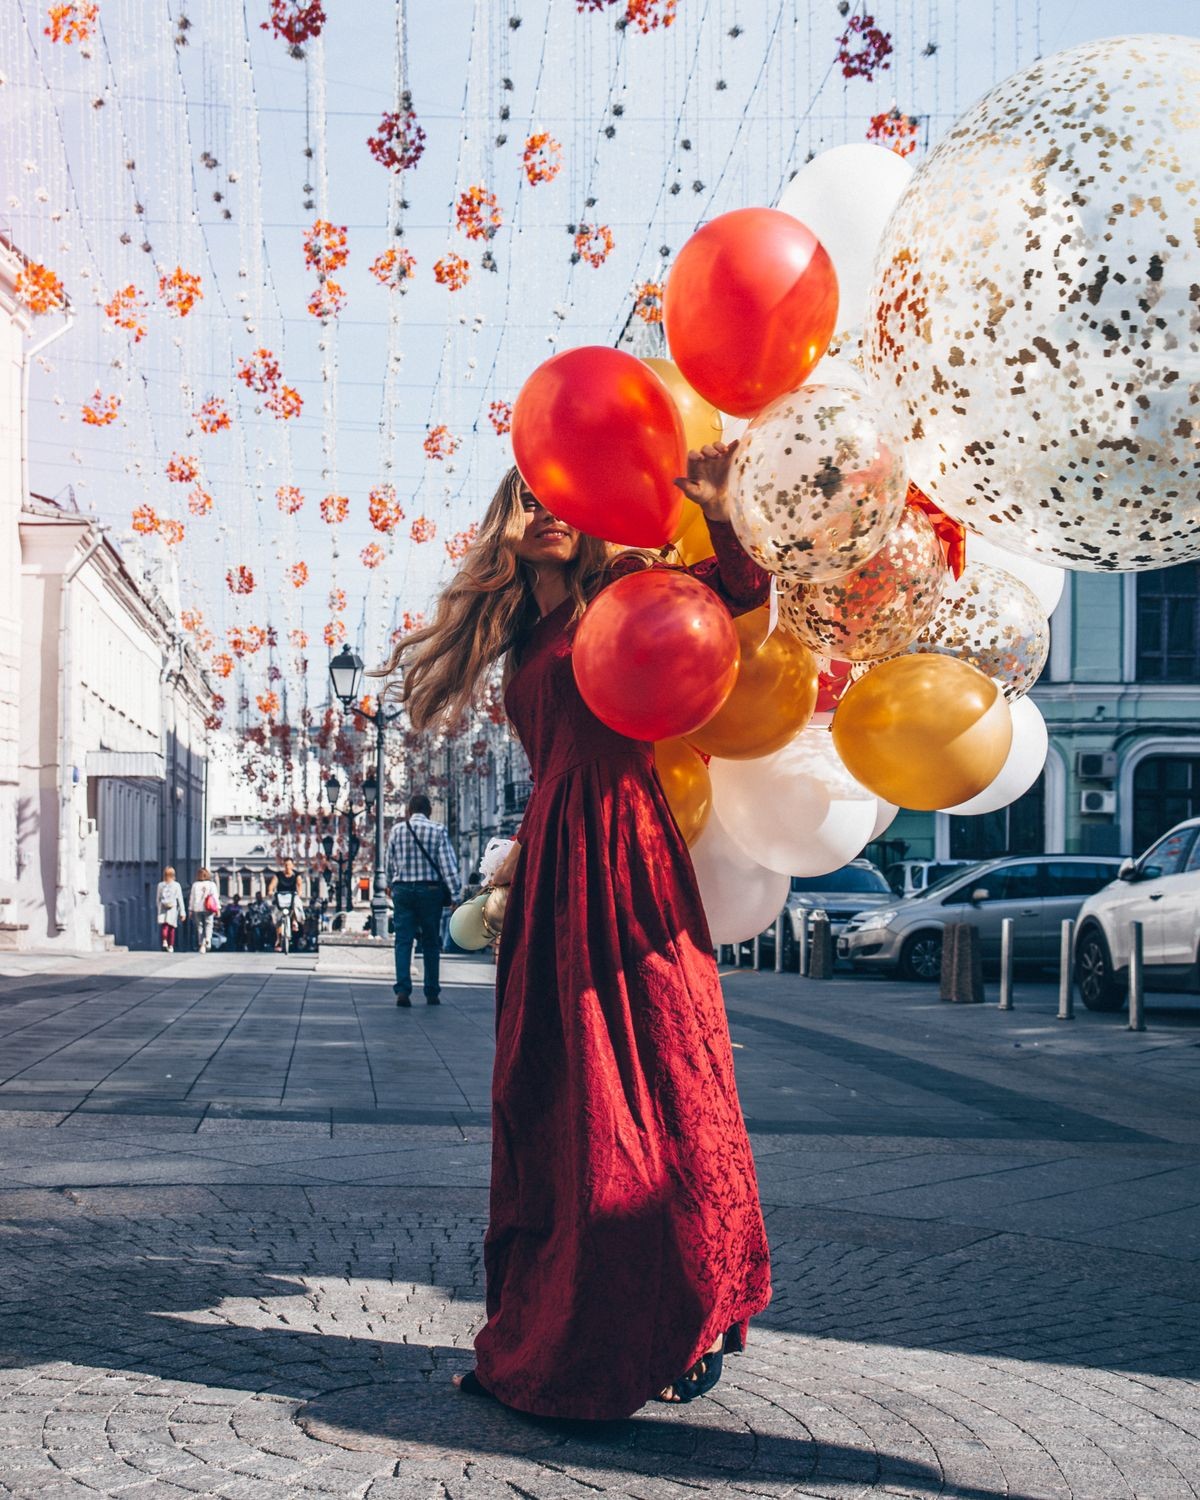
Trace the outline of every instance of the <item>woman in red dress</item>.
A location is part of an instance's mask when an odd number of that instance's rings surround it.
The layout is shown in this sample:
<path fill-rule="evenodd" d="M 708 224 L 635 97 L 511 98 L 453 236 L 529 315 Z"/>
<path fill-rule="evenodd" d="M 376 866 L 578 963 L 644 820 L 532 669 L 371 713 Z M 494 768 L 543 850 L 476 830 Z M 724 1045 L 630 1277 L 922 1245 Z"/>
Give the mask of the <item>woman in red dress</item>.
<path fill-rule="evenodd" d="M 525 1412 L 557 1418 L 617 1419 L 653 1399 L 687 1402 L 716 1384 L 724 1353 L 742 1349 L 749 1320 L 770 1301 L 769 1256 L 750 1147 L 736 1092 L 728 1030 L 711 942 L 690 858 L 655 772 L 652 745 L 622 737 L 591 714 L 575 686 L 571 658 L 574 633 L 587 602 L 623 571 L 660 563 L 654 554 L 620 552 L 559 522 L 538 503 L 513 469 L 502 482 L 461 571 L 440 598 L 434 621 L 402 644 L 387 668 L 404 661 L 403 694 L 415 729 L 455 720 L 492 664 L 505 656 L 505 707 L 531 763 L 534 788 L 517 842 L 495 883 L 512 883 L 498 957 L 490 1220 L 485 1241 L 487 1323 L 476 1339 L 477 1368 L 457 1383 Z M 740 550 L 727 519 L 725 487 L 732 448 L 718 445 L 691 455 L 684 489 L 708 515 L 716 556 L 691 568 L 737 614 L 763 603 L 769 578 Z"/>

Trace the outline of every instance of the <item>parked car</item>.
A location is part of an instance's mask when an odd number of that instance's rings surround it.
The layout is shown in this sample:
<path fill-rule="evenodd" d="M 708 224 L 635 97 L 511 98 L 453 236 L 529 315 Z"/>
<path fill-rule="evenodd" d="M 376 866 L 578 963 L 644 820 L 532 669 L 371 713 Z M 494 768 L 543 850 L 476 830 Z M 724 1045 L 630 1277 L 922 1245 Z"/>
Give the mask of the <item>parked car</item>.
<path fill-rule="evenodd" d="M 1062 919 L 1075 918 L 1085 898 L 1117 878 L 1120 860 L 1089 856 L 1055 855 L 996 859 L 948 874 L 921 894 L 858 913 L 847 925 L 838 942 L 838 956 L 849 959 L 856 968 L 897 971 L 907 979 L 930 982 L 940 976 L 943 927 L 964 921 L 979 928 L 983 961 L 992 965 L 999 959 L 1001 924 L 1005 917 L 1014 919 L 1014 960 L 1023 964 L 1055 964 L 1060 950 Z"/>
<path fill-rule="evenodd" d="M 893 894 L 879 868 L 866 859 L 857 859 L 828 874 L 812 877 L 793 876 L 787 901 L 783 911 L 783 967 L 797 969 L 802 914 L 820 910 L 828 916 L 835 939 L 855 913 L 872 908 L 893 899 Z M 760 937 L 763 954 L 774 954 L 774 926 Z"/>
<path fill-rule="evenodd" d="M 1075 977 L 1084 1006 L 1095 1011 L 1117 1011 L 1125 1005 L 1133 920 L 1142 921 L 1145 978 L 1161 988 L 1200 988 L 1200 819 L 1192 819 L 1176 826 L 1136 860 L 1123 862 L 1116 882 L 1087 899 L 1080 911 L 1077 923 L 1074 962 Z"/>
<path fill-rule="evenodd" d="M 945 875 L 970 867 L 979 861 L 962 859 L 950 860 L 914 860 L 899 861 L 886 867 L 884 875 L 895 894 L 904 897 L 921 893 Z"/>

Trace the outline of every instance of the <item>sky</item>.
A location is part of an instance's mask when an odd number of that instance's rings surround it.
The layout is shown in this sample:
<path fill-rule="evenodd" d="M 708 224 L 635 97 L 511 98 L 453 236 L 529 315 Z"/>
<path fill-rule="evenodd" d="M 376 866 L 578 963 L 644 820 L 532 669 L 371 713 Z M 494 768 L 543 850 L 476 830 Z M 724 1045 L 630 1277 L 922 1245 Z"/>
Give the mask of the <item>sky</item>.
<path fill-rule="evenodd" d="M 99 0 L 99 31 L 83 48 L 49 41 L 45 4 L 8 0 L 0 12 L 0 226 L 27 254 L 59 273 L 78 316 L 33 369 L 29 468 L 33 490 L 94 509 L 179 608 L 200 612 L 219 656 L 232 628 L 274 627 L 277 644 L 243 657 L 230 681 L 228 720 L 270 690 L 292 716 L 325 674 L 324 626 L 339 619 L 367 661 L 377 660 L 404 612 L 423 611 L 454 565 L 443 544 L 478 519 L 510 458 L 508 438 L 491 430 L 489 403 L 513 400 L 525 376 L 552 352 L 583 343 L 613 343 L 628 324 L 638 284 L 661 281 L 672 256 L 699 224 L 730 208 L 771 202 L 810 153 L 864 136 L 872 116 L 893 106 L 919 120 L 917 160 L 989 86 L 1048 52 L 1130 28 L 1131 8 L 1114 0 L 880 0 L 869 9 L 894 46 L 889 65 L 871 80 L 843 77 L 833 54 L 846 23 L 834 0 L 678 0 L 674 24 L 647 32 L 613 25 L 624 5 L 583 13 L 566 0 L 327 0 L 325 33 L 298 58 L 262 27 L 268 0 Z M 317 277 L 304 261 L 303 234 L 319 216 L 347 230 L 344 311 L 324 324 L 305 310 Z M 401 181 L 372 159 L 365 142 L 406 86 L 425 136 L 423 156 Z M 281 422 L 236 377 L 237 363 L 265 346 L 304 403 L 299 417 Z M 494 192 L 504 222 L 490 242 L 472 243 L 454 228 L 454 202 L 474 184 Z M 1142 0 L 1137 30 L 1197 33 L 1196 0 Z M 562 145 L 562 167 L 553 181 L 530 185 L 520 166 L 525 139 L 544 130 Z M 103 307 L 126 285 L 144 290 L 150 306 L 143 340 L 113 326 Z M 158 300 L 157 277 L 178 267 L 200 275 L 203 297 L 181 318 Z M 572 264 L 570 224 L 605 224 L 614 244 L 603 265 Z M 368 267 L 389 246 L 403 246 L 417 262 L 405 293 L 380 287 Z M 391 482 L 405 517 L 390 537 L 371 528 L 367 492 Z M 184 523 L 184 540 L 173 548 L 129 530 L 135 506 Z M 470 281 L 458 292 L 436 284 L 431 267 L 448 252 L 467 257 Z M 230 429 L 205 436 L 193 414 L 209 396 L 228 404 Z M 85 425 L 81 408 L 94 393 L 120 398 L 112 425 Z M 441 424 L 459 445 L 447 460 L 427 458 L 422 441 Z M 330 527 L 317 509 L 324 494 L 347 496 L 348 520 Z M 198 481 L 173 483 L 166 471 L 174 455 L 196 460 Z M 283 516 L 275 498 L 280 485 L 300 490 L 302 509 Z M 251 593 L 231 594 L 226 574 L 243 566 L 254 576 Z M 206 516 L 187 509 L 195 483 L 213 500 Z M 653 353 L 654 329 L 634 322 L 638 350 Z M 385 553 L 375 570 L 359 559 L 372 542 Z M 307 632 L 307 649 L 288 645 L 293 630 Z"/>

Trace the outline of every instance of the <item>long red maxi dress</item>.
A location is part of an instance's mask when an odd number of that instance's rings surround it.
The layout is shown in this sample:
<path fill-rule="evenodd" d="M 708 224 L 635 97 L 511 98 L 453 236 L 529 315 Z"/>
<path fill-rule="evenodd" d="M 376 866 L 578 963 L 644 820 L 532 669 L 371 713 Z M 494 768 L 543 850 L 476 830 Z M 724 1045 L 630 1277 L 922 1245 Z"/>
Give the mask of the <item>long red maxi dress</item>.
<path fill-rule="evenodd" d="M 616 1419 L 630 1415 L 687 1370 L 726 1330 L 737 1329 L 729 1347 L 741 1347 L 749 1321 L 770 1301 L 769 1255 L 750 1147 L 736 1091 L 730 1041 L 711 941 L 690 858 L 655 772 L 651 746 L 616 734 L 592 715 L 575 686 L 570 652 L 575 628 L 570 601 L 541 619 L 526 638 L 505 704 L 532 766 L 534 789 L 522 828 L 522 852 L 510 895 L 498 959 L 490 1222 L 484 1244 L 488 1322 L 476 1340 L 478 1377 L 499 1400 L 524 1411 L 557 1418 Z M 764 602 L 768 581 L 723 524 L 711 527 L 718 557 L 691 568 L 737 614 Z"/>

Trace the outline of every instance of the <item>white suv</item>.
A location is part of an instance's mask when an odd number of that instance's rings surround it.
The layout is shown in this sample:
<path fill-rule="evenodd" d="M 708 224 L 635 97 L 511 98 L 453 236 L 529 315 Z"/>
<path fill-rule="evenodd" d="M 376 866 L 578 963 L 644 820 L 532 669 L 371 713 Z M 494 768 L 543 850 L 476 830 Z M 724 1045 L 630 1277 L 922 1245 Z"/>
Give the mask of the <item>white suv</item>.
<path fill-rule="evenodd" d="M 1117 880 L 1085 900 L 1077 920 L 1074 967 L 1075 977 L 1084 1005 L 1094 1011 L 1119 1011 L 1126 1002 L 1128 969 L 1132 944 L 1131 923 L 1137 919 L 1143 923 L 1143 948 L 1146 977 L 1164 988 L 1197 988 L 1200 967 L 1200 817 L 1177 825 L 1138 859 L 1123 862 Z"/>

